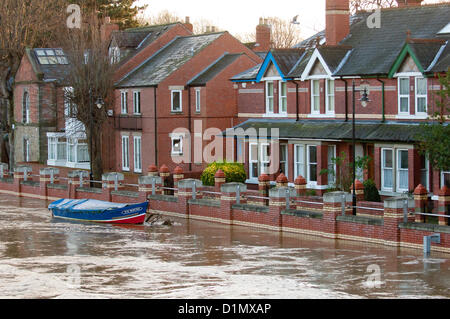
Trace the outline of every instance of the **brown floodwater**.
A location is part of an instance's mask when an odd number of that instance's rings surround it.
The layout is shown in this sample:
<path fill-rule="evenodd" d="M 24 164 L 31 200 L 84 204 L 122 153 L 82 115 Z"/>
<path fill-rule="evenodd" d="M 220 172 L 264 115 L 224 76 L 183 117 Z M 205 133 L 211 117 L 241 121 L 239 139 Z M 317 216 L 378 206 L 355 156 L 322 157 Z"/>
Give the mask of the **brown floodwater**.
<path fill-rule="evenodd" d="M 237 226 L 230 226 L 198 221 L 170 218 L 175 222 L 173 226 L 154 225 L 132 226 L 120 226 L 74 223 L 53 219 L 45 201 L 0 195 L 0 298 L 152 298 L 215 299 L 219 298 L 256 299 L 359 298 L 450 298 L 450 255 L 433 253 L 430 258 L 425 258 L 420 250 L 401 249 L 337 240 L 322 239 L 309 236 L 285 234 Z"/>

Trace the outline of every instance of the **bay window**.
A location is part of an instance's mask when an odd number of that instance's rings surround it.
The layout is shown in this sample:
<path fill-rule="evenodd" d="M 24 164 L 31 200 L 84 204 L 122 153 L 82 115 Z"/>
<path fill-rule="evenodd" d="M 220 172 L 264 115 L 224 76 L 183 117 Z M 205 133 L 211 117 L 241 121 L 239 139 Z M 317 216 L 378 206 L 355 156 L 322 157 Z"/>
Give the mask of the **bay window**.
<path fill-rule="evenodd" d="M 328 163 L 328 172 L 329 170 L 328 177 L 328 184 L 331 185 L 336 183 L 336 165 L 335 161 L 332 160 L 336 158 L 336 146 L 334 145 L 329 145 L 328 148 L 328 157 L 327 155 Z M 334 173 L 334 174 L 332 173 L 333 171 Z"/>
<path fill-rule="evenodd" d="M 421 167 L 421 183 L 428 191 L 430 190 L 429 183 L 429 161 L 427 157 L 423 155 L 421 157 L 420 155 Z"/>
<path fill-rule="evenodd" d="M 262 144 L 260 145 L 261 155 L 261 173 L 269 174 L 270 158 L 270 148 L 269 144 Z"/>
<path fill-rule="evenodd" d="M 249 146 L 249 171 L 250 179 L 257 179 L 259 176 L 259 171 L 258 152 L 258 144 L 256 143 L 250 143 Z"/>
<path fill-rule="evenodd" d="M 400 191 L 408 191 L 409 186 L 408 181 L 408 173 L 409 175 L 408 166 L 408 150 L 404 150 L 401 149 L 397 150 L 397 190 Z"/>
<path fill-rule="evenodd" d="M 445 186 L 448 186 L 446 187 L 450 188 L 450 171 L 442 171 L 441 174 L 441 188 Z"/>
<path fill-rule="evenodd" d="M 389 191 L 393 191 L 393 173 L 394 167 L 393 165 L 394 161 L 393 150 L 391 149 L 382 149 L 381 170 L 382 189 L 385 190 Z"/>
<path fill-rule="evenodd" d="M 288 176 L 288 148 L 286 144 L 282 144 L 284 145 L 280 145 L 280 171 L 287 176 Z"/>
<path fill-rule="evenodd" d="M 295 165 L 294 164 L 295 175 L 295 179 L 299 176 L 305 177 L 305 145 L 301 144 L 297 144 L 295 145 L 294 146 L 294 159 Z"/>
<path fill-rule="evenodd" d="M 141 173 L 142 171 L 142 163 L 141 148 L 142 150 L 141 144 L 142 146 L 141 140 L 141 136 L 134 136 L 133 139 L 133 143 L 134 167 L 134 171 L 137 173 Z"/>
<path fill-rule="evenodd" d="M 317 182 L 317 146 L 313 145 L 308 145 L 307 150 L 307 181 L 309 182 L 313 182 L 313 183 Z"/>

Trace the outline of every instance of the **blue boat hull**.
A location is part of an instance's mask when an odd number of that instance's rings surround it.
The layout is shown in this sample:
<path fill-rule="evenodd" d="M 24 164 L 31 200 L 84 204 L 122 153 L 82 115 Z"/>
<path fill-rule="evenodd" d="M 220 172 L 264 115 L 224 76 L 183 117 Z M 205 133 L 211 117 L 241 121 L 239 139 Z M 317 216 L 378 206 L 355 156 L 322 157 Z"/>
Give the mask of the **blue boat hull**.
<path fill-rule="evenodd" d="M 137 204 L 129 204 L 122 207 L 103 209 L 76 209 L 76 205 L 70 206 L 71 201 L 62 199 L 51 204 L 49 208 L 52 212 L 53 217 L 77 221 L 81 221 L 101 223 L 122 224 L 143 224 L 145 221 L 146 213 L 148 206 L 148 202 Z M 83 201 L 76 201 L 77 205 L 83 204 Z M 61 205 L 62 201 L 66 201 L 67 204 Z"/>

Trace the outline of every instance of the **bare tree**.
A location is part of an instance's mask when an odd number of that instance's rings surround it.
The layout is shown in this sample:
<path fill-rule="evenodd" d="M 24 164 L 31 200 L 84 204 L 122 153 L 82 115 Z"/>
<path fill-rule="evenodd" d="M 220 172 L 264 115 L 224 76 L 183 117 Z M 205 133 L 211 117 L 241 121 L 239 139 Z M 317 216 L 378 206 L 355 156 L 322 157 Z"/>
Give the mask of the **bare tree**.
<path fill-rule="evenodd" d="M 67 29 L 62 34 L 61 43 L 69 64 L 65 83 L 70 89 L 65 92 L 66 101 L 73 106 L 70 115 L 75 119 L 83 123 L 88 141 L 92 176 L 96 180 L 100 180 L 103 173 L 102 156 L 102 129 L 107 117 L 107 110 L 111 108 L 113 104 L 114 74 L 116 70 L 116 64 L 112 64 L 108 52 L 108 40 L 102 38 L 99 24 L 94 14 L 90 17 L 84 17 L 83 21 L 88 21 L 81 30 L 73 30 Z"/>
<path fill-rule="evenodd" d="M 0 0 L 0 117 L 0 161 L 5 162 L 9 162 L 11 168 L 14 166 L 14 132 L 12 128 L 14 121 L 14 106 L 13 95 L 14 79 L 20 65 L 23 56 L 27 47 L 44 46 L 52 40 L 56 30 L 60 28 L 65 22 L 65 0 L 59 0 L 33 1 L 26 0 Z"/>
<path fill-rule="evenodd" d="M 397 1 L 395 0 L 351 0 L 350 3 L 350 9 L 352 13 L 356 13 L 358 11 L 362 11 L 373 10 L 377 8 L 385 8 L 396 7 L 397 5 Z"/>
<path fill-rule="evenodd" d="M 302 39 L 299 28 L 289 20 L 284 20 L 280 18 L 276 17 L 268 17 L 267 20 L 271 28 L 271 34 L 272 48 L 291 48 L 296 44 L 302 41 Z M 250 33 L 241 34 L 236 36 L 241 42 L 246 43 L 254 42 L 256 38 L 256 32 L 252 32 Z"/>

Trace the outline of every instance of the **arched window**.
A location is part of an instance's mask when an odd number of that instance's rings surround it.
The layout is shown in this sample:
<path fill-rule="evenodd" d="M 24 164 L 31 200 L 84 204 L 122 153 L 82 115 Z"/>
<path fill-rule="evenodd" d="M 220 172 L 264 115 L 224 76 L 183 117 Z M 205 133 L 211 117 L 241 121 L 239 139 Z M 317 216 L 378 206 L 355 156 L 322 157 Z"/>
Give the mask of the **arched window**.
<path fill-rule="evenodd" d="M 30 123 L 30 100 L 28 91 L 24 91 L 23 96 L 22 104 L 23 108 L 23 123 Z"/>

